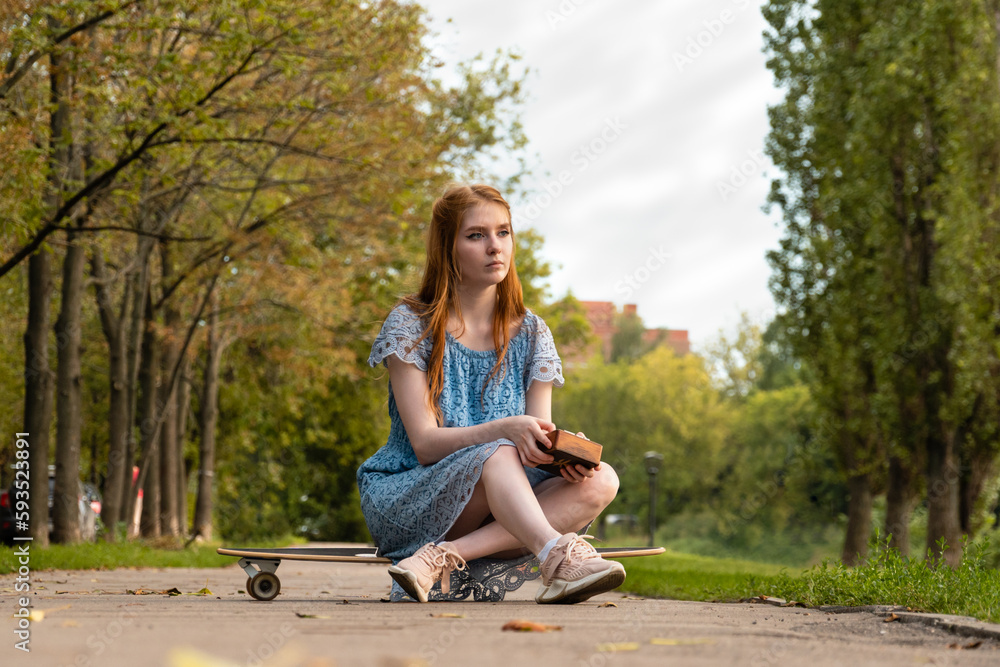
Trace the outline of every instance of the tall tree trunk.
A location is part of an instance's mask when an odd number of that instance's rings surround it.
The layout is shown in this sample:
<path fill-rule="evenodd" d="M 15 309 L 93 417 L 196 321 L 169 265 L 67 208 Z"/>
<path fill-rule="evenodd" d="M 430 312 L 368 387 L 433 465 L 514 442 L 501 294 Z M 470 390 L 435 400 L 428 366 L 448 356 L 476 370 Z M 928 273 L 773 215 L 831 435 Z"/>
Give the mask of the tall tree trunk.
<path fill-rule="evenodd" d="M 916 485 L 918 475 L 908 460 L 898 456 L 891 456 L 889 461 L 887 503 L 884 531 L 884 535 L 889 537 L 889 546 L 896 549 L 905 556 L 910 554 L 910 531 L 909 526 L 913 509 L 918 499 Z"/>
<path fill-rule="evenodd" d="M 989 423 L 990 419 L 979 414 L 985 403 L 994 402 L 993 413 L 996 414 L 1000 401 L 1000 391 L 994 397 L 984 398 L 985 392 L 979 394 L 970 415 L 960 430 L 957 437 L 960 478 L 959 501 L 959 523 L 962 534 L 973 538 L 979 527 L 975 521 L 975 514 L 979 500 L 986 485 L 995 475 L 998 450 L 996 424 L 984 433 L 975 425 Z"/>
<path fill-rule="evenodd" d="M 103 258 L 99 250 L 95 250 L 92 259 L 92 271 L 95 281 L 98 308 L 103 331 L 109 347 L 109 447 L 103 495 L 101 518 L 105 528 L 105 539 L 113 542 L 116 538 L 116 526 L 121 521 L 128 521 L 124 514 L 126 478 L 130 467 L 126 458 L 129 433 L 128 410 L 128 373 L 125 318 L 123 313 L 116 317 L 110 294 Z M 123 310 L 129 304 L 133 281 L 126 281 L 122 305 Z"/>
<path fill-rule="evenodd" d="M 159 444 L 160 471 L 160 504 L 161 530 L 164 535 L 176 536 L 180 534 L 177 500 L 179 465 L 177 459 L 176 391 L 172 392 L 168 380 L 177 356 L 176 344 L 172 341 L 164 341 L 161 368 L 161 381 L 159 389 L 159 403 L 164 419 L 161 429 Z"/>
<path fill-rule="evenodd" d="M 954 566 L 958 565 L 962 556 L 960 540 L 959 509 L 959 494 L 960 480 L 953 432 L 943 435 L 939 432 L 929 434 L 927 445 L 928 457 L 927 480 L 928 518 L 927 535 L 927 549 L 939 560 L 943 555 L 937 541 L 943 539 L 946 547 L 943 560 L 949 565 Z"/>
<path fill-rule="evenodd" d="M 135 464 L 137 443 L 136 438 L 138 420 L 138 380 L 142 357 L 145 325 L 145 304 L 148 298 L 149 288 L 149 258 L 153 242 L 147 237 L 141 236 L 137 239 L 137 260 L 140 268 L 129 279 L 133 287 L 131 291 L 131 314 L 128 337 L 126 345 L 128 351 L 127 362 L 127 393 L 128 423 L 125 457 L 125 475 L 122 488 L 122 499 L 123 519 L 128 527 L 127 534 L 130 538 L 135 535 L 133 527 L 138 493 L 138 480 L 133 480 L 133 469 Z"/>
<path fill-rule="evenodd" d="M 176 536 L 180 534 L 177 493 L 178 489 L 179 464 L 177 454 L 176 387 L 170 381 L 179 360 L 179 343 L 176 329 L 179 324 L 177 311 L 167 303 L 163 309 L 164 329 L 165 333 L 162 341 L 161 376 L 159 391 L 159 409 L 163 414 L 156 417 L 163 420 L 160 437 L 160 500 L 161 530 L 164 535 Z M 172 273 L 169 244 L 161 241 L 160 245 L 161 259 L 161 274 L 165 284 L 169 284 Z"/>
<path fill-rule="evenodd" d="M 213 509 L 213 492 L 216 426 L 218 414 L 218 382 L 222 345 L 220 333 L 218 329 L 218 307 L 216 298 L 213 294 L 210 314 L 205 367 L 199 419 L 200 440 L 199 445 L 199 467 L 196 504 L 192 535 L 199 535 L 206 540 L 211 540 L 213 529 L 212 515 Z"/>
<path fill-rule="evenodd" d="M 29 294 L 28 323 L 24 337 L 25 369 L 24 431 L 29 434 L 30 449 L 29 453 L 30 477 L 33 491 L 28 500 L 30 521 L 29 532 L 36 547 L 45 548 L 49 542 L 48 480 L 50 427 L 52 415 L 54 380 L 49 364 L 48 344 L 49 326 L 49 311 L 52 288 L 51 271 L 51 254 L 45 249 L 32 255 L 29 260 Z"/>
<path fill-rule="evenodd" d="M 49 150 L 47 206 L 50 212 L 56 211 L 62 203 L 63 187 L 70 168 L 71 123 L 68 100 L 70 95 L 70 76 L 64 68 L 65 60 L 57 48 L 50 53 L 49 74 L 51 109 L 49 135 Z M 44 440 L 34 443 L 32 449 L 41 450 L 44 445 L 45 451 L 36 451 L 35 455 L 47 463 L 34 467 L 37 492 L 32 494 L 36 503 L 45 503 L 41 513 L 32 515 L 34 530 L 45 531 L 44 541 L 48 542 L 48 432 L 54 398 L 36 395 L 31 398 L 33 417 L 37 427 L 44 429 Z M 44 364 L 39 386 L 34 388 L 51 392 L 61 388 L 61 374 L 53 378 L 48 368 L 47 333 L 35 337 L 35 344 L 41 346 L 33 351 Z M 58 422 L 56 456 L 57 473 L 52 520 L 58 515 L 60 494 L 66 485 L 60 487 L 58 473 L 60 432 L 67 438 L 70 433 L 58 425 L 63 422 L 61 416 Z M 51 280 L 51 258 L 39 259 L 31 276 L 47 282 Z M 63 351 L 72 341 L 57 336 L 57 357 L 58 373 L 63 373 Z M 60 398 L 56 399 L 56 410 L 62 409 L 67 410 L 73 407 Z M 58 20 L 50 17 L 49 22 L 55 33 L 62 27 Z M 47 293 L 50 288 L 39 284 L 38 289 Z M 51 536 L 57 540 L 73 536 L 63 533 L 61 537 Z M 36 313 L 47 322 L 49 314 Z M 71 488 L 74 496 L 76 492 L 76 481 Z M 62 512 L 61 520 L 64 524 L 66 512 Z M 44 249 L 34 255 L 48 254 Z M 77 349 L 79 349 L 79 331 L 77 330 Z M 68 364 L 64 372 L 71 376 Z M 63 302 L 63 313 L 69 315 Z M 56 325 L 58 333 L 62 316 Z M 47 302 L 38 305 L 48 308 Z M 77 442 L 77 457 L 80 450 Z M 64 270 L 69 266 L 68 258 Z M 64 447 L 71 443 L 67 440 Z"/>
<path fill-rule="evenodd" d="M 157 418 L 157 372 L 159 368 L 159 348 L 156 338 L 151 301 L 147 293 L 145 308 L 145 327 L 142 344 L 143 352 L 139 372 L 140 396 L 138 414 L 140 429 L 140 445 L 143 463 L 139 473 L 139 482 L 143 492 L 143 499 L 140 523 L 140 532 L 145 537 L 159 537 L 161 533 L 160 510 L 160 459 L 156 452 L 161 429 L 156 428 Z"/>
<path fill-rule="evenodd" d="M 188 466 L 184 456 L 190 401 L 191 382 L 188 376 L 190 368 L 190 357 L 185 353 L 181 359 L 181 366 L 177 391 L 176 431 L 177 455 L 178 467 L 177 484 L 178 518 L 182 535 L 187 535 L 188 529 L 188 513 L 187 490 Z"/>
<path fill-rule="evenodd" d="M 849 566 L 854 566 L 862 562 L 867 555 L 869 537 L 871 532 L 871 519 L 873 498 L 871 488 L 871 482 L 869 474 L 859 474 L 849 477 L 848 482 L 849 499 L 848 518 L 844 547 L 842 553 L 842 561 Z"/>
<path fill-rule="evenodd" d="M 58 355 L 56 411 L 57 415 L 57 431 L 55 461 L 56 467 L 53 500 L 53 540 L 58 543 L 72 543 L 80 541 L 79 489 L 81 433 L 81 314 L 85 252 L 71 231 L 64 264 L 61 307 L 56 326 Z"/>

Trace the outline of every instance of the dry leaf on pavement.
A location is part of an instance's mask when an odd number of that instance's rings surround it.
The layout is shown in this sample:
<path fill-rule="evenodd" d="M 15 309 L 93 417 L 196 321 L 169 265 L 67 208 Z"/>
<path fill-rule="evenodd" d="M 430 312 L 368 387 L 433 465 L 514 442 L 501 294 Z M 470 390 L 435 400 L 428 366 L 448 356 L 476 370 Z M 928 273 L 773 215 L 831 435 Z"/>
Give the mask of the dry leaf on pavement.
<path fill-rule="evenodd" d="M 168 590 L 156 591 L 143 589 L 141 588 L 134 590 L 127 590 L 126 593 L 134 595 L 161 595 L 178 596 L 183 595 L 182 592 L 175 587 Z"/>
<path fill-rule="evenodd" d="M 512 620 L 505 624 L 501 630 L 505 631 L 536 632 L 545 632 L 562 630 L 562 626 L 551 625 L 524 620 Z"/>

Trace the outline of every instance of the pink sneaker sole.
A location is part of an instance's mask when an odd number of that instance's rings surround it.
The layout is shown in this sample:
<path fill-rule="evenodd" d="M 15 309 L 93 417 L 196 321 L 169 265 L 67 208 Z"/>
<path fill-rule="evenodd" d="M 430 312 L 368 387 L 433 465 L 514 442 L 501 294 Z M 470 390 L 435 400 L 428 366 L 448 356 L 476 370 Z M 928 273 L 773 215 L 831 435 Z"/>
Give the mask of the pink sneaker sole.
<path fill-rule="evenodd" d="M 411 571 L 402 569 L 394 565 L 389 567 L 389 574 L 411 598 L 419 602 L 424 603 L 428 602 L 427 592 L 423 591 L 418 584 L 416 576 Z"/>
<path fill-rule="evenodd" d="M 598 572 L 573 582 L 557 579 L 548 585 L 540 588 L 535 597 L 536 604 L 575 604 L 586 600 L 594 596 L 614 589 L 622 585 L 625 580 L 625 572 L 623 567 L 616 563 L 618 566 L 602 572 Z"/>

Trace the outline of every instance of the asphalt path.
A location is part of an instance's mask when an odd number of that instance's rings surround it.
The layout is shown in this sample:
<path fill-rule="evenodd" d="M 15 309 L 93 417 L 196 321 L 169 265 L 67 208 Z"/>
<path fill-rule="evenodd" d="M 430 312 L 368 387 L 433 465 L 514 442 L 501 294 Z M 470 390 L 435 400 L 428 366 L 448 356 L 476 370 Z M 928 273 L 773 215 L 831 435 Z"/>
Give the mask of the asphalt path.
<path fill-rule="evenodd" d="M 637 598 L 624 588 L 572 606 L 538 605 L 532 601 L 537 582 L 530 582 L 500 603 L 455 602 L 422 604 L 386 602 L 391 582 L 383 565 L 283 561 L 278 570 L 282 592 L 273 602 L 256 602 L 244 593 L 246 576 L 231 557 L 232 565 L 214 569 L 133 569 L 30 572 L 29 653 L 17 648 L 20 608 L 17 575 L 0 576 L 0 612 L 8 622 L 0 652 L 0 665 L 210 667 L 256 666 L 279 667 L 373 666 L 378 667 L 456 666 L 509 667 L 527 665 L 599 667 L 638 665 L 793 665 L 857 667 L 863 665 L 1000 665 L 1000 627 L 967 619 L 910 614 L 882 608 L 851 612 L 776 606 L 763 603 L 720 604 Z M 503 631 L 510 621 L 527 621 L 561 628 L 543 632 Z M 182 594 L 164 594 L 174 588 Z"/>

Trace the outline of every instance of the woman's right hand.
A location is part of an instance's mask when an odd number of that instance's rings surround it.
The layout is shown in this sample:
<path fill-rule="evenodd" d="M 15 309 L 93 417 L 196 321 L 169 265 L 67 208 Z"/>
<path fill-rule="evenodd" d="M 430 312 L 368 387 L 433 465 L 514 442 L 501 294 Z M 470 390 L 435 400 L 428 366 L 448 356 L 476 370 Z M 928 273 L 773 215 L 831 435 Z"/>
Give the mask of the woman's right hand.
<path fill-rule="evenodd" d="M 528 415 L 505 417 L 503 426 L 504 436 L 514 442 L 523 466 L 534 467 L 539 464 L 549 463 L 555 460 L 553 456 L 544 452 L 537 443 L 547 441 L 546 433 L 556 430 L 555 425 L 551 422 Z"/>

